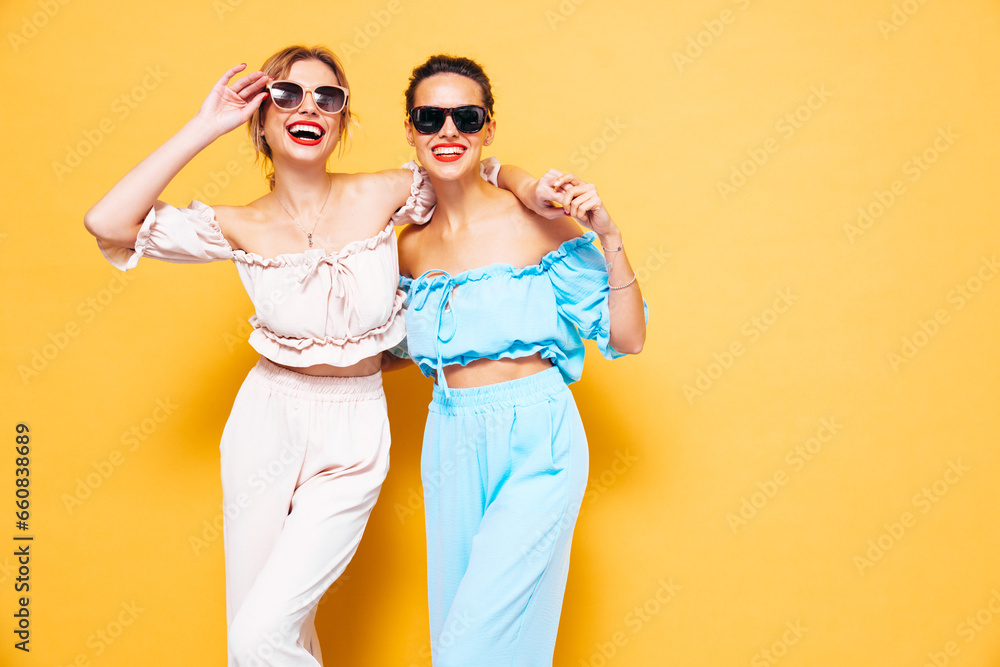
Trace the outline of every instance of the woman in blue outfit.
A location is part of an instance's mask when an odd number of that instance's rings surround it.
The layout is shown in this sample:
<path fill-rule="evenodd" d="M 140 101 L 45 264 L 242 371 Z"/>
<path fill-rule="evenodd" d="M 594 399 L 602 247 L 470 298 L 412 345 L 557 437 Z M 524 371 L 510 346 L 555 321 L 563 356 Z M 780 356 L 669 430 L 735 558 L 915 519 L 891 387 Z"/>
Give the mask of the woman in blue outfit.
<path fill-rule="evenodd" d="M 399 239 L 402 288 L 408 292 L 407 329 L 408 353 L 424 374 L 437 379 L 425 432 L 421 463 L 426 517 L 430 619 L 433 662 L 436 667 L 551 665 L 568 568 L 572 534 L 587 482 L 588 450 L 581 418 L 567 384 L 580 379 L 584 357 L 583 338 L 594 339 L 607 359 L 640 352 L 645 338 L 645 305 L 622 243 L 621 231 L 608 215 L 594 186 L 552 170 L 533 186 L 558 205 L 544 215 L 527 210 L 514 196 L 480 179 L 480 151 L 494 139 L 493 99 L 489 81 L 479 64 L 464 58 L 436 55 L 414 70 L 406 94 L 406 133 L 437 192 L 438 206 L 428 225 L 406 227 Z M 567 214 L 589 229 L 584 235 Z"/>

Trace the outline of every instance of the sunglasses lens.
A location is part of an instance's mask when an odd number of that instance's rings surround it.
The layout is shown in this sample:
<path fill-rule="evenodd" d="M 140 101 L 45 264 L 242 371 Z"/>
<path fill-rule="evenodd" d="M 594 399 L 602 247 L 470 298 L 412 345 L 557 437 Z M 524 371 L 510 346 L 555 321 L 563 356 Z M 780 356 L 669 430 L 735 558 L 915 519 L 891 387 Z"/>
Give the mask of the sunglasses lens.
<path fill-rule="evenodd" d="M 277 108 L 290 109 L 296 108 L 301 104 L 304 94 L 302 87 L 297 84 L 290 82 L 275 82 L 270 89 L 270 98 Z"/>
<path fill-rule="evenodd" d="M 340 88 L 331 86 L 320 86 L 313 93 L 316 104 L 319 108 L 328 113 L 337 113 L 341 111 L 346 104 L 346 94 L 344 90 Z"/>
<path fill-rule="evenodd" d="M 486 115 L 483 109 L 477 106 L 463 106 L 455 109 L 452 114 L 456 127 L 460 132 L 467 133 L 475 133 L 480 131 L 484 124 Z"/>
<path fill-rule="evenodd" d="M 439 131 L 444 124 L 445 114 L 443 109 L 435 107 L 419 107 L 411 110 L 410 115 L 411 121 L 415 129 L 422 134 L 430 134 Z"/>

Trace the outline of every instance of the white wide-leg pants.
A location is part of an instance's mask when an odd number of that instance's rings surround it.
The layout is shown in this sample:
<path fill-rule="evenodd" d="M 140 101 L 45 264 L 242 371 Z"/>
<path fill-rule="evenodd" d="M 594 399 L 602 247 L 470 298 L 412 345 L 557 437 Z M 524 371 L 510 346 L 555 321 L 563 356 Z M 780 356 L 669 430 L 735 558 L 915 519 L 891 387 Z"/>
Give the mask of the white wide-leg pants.
<path fill-rule="evenodd" d="M 313 377 L 284 369 L 262 358 L 249 374 L 239 391 L 221 441 L 221 465 L 225 515 L 225 549 L 229 667 L 313 667 L 323 664 L 313 622 L 319 598 L 342 573 L 354 555 L 388 469 L 390 434 L 380 372 L 366 377 Z"/>

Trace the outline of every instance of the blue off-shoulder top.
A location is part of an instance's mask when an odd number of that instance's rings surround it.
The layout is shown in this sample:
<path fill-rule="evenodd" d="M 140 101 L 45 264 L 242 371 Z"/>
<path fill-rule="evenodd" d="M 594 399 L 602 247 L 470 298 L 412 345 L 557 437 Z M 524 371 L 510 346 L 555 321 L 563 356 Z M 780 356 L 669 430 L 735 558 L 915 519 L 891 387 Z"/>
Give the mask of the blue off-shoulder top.
<path fill-rule="evenodd" d="M 603 254 L 592 244 L 597 235 L 590 231 L 581 236 L 567 241 L 543 257 L 538 264 L 522 268 L 500 263 L 466 271 L 453 275 L 441 270 L 430 270 L 416 278 L 400 277 L 400 287 L 407 296 L 405 317 L 407 337 L 405 354 L 412 358 L 426 377 L 436 375 L 438 383 L 447 391 L 444 367 L 453 364 L 465 365 L 477 359 L 519 358 L 539 353 L 557 367 L 568 384 L 581 378 L 585 353 L 583 339 L 596 340 L 600 352 L 609 360 L 624 356 L 609 345 L 610 327 L 608 274 Z M 648 308 L 644 301 L 644 309 L 648 322 Z"/>

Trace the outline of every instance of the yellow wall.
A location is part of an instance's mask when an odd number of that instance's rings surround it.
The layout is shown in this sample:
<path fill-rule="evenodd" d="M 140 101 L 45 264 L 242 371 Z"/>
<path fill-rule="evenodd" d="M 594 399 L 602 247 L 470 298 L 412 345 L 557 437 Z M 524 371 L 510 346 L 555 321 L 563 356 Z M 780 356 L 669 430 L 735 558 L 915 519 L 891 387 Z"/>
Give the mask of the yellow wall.
<path fill-rule="evenodd" d="M 116 179 L 193 115 L 216 76 L 241 60 L 254 66 L 289 42 L 325 43 L 343 55 L 364 129 L 337 168 L 352 171 L 395 167 L 410 156 L 400 128 L 407 72 L 429 54 L 444 50 L 481 59 L 496 84 L 499 158 L 539 173 L 554 165 L 596 183 L 620 226 L 652 313 L 643 355 L 610 364 L 592 350 L 585 376 L 574 388 L 591 441 L 591 486 L 578 526 L 555 664 L 564 666 L 731 665 L 995 665 L 1000 651 L 1000 536 L 993 525 L 1000 499 L 998 332 L 1000 299 L 997 167 L 1000 107 L 1000 4 L 985 0 L 618 2 L 579 0 L 458 4 L 410 0 L 294 4 L 251 0 L 207 0 L 154 3 L 107 0 L 6 0 L 0 5 L 3 143 L 0 267 L 4 288 L 2 465 L 0 551 L 0 663 L 22 665 L 220 665 L 224 659 L 223 548 L 213 524 L 221 517 L 217 445 L 233 396 L 255 357 L 245 342 L 250 306 L 231 265 L 179 266 L 148 261 L 124 278 L 103 261 L 82 225 L 83 213 Z M 393 467 L 356 559 L 321 608 L 318 628 L 331 665 L 429 665 L 418 455 L 429 384 L 411 369 L 386 381 L 393 428 Z M 265 191 L 236 131 L 197 157 L 163 195 L 170 202 L 244 203 Z M 31 427 L 31 654 L 14 651 L 14 428 L 19 421 Z"/>

